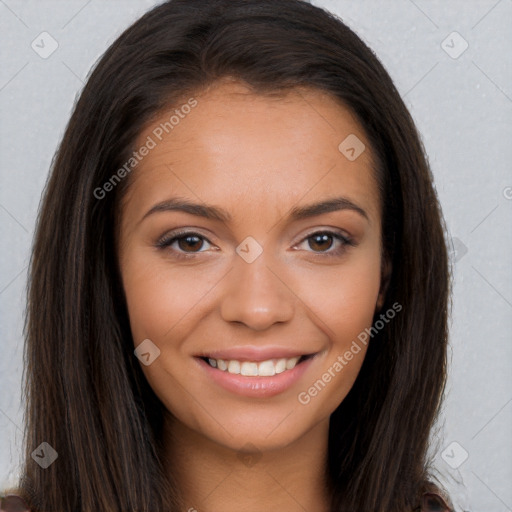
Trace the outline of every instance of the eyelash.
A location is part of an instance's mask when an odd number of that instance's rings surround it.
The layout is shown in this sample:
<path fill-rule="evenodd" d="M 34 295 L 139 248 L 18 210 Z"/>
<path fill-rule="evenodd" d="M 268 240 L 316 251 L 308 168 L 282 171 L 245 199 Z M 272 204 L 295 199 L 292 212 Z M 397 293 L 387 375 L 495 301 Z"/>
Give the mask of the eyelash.
<path fill-rule="evenodd" d="M 338 249 L 331 251 L 323 251 L 318 252 L 312 251 L 313 254 L 322 257 L 339 257 L 346 251 L 347 246 L 355 246 L 353 239 L 336 231 L 326 230 L 320 230 L 312 233 L 303 238 L 298 245 L 317 235 L 327 235 L 342 243 Z M 168 248 L 174 243 L 189 236 L 199 237 L 198 238 L 211 244 L 211 242 L 205 237 L 197 232 L 189 231 L 181 231 L 164 235 L 156 244 L 156 248 L 163 250 Z M 204 251 L 189 252 L 175 251 L 175 258 L 188 259 L 195 258 L 196 255 Z"/>

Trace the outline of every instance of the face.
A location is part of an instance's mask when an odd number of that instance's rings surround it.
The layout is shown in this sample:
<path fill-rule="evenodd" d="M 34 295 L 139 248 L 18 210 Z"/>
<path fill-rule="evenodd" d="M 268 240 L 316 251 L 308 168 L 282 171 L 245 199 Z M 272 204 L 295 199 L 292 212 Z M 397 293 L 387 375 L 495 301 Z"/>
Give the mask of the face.
<path fill-rule="evenodd" d="M 321 91 L 297 90 L 280 99 L 251 94 L 241 83 L 224 81 L 195 97 L 197 104 L 192 109 L 182 109 L 179 120 L 167 134 L 161 123 L 168 122 L 175 109 L 162 115 L 142 132 L 135 146 L 142 147 L 150 138 L 155 144 L 129 177 L 131 182 L 122 204 L 118 256 L 135 347 L 143 354 L 141 367 L 151 387 L 174 419 L 188 430 L 237 451 L 249 442 L 262 450 L 288 446 L 330 416 L 351 389 L 363 361 L 367 346 L 358 342 L 359 351 L 353 345 L 359 334 L 372 325 L 373 316 L 381 300 L 381 225 L 379 199 L 367 138 L 350 111 Z M 353 151 L 339 144 L 352 134 Z M 362 147 L 354 144 L 354 134 L 367 148 L 354 160 Z"/>

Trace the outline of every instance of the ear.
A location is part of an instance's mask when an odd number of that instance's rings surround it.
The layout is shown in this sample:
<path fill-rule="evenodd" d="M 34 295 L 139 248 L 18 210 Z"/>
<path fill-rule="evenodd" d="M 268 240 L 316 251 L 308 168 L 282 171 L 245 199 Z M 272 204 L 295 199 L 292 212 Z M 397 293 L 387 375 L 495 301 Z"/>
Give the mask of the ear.
<path fill-rule="evenodd" d="M 388 257 L 383 257 L 381 267 L 381 283 L 376 305 L 376 313 L 381 310 L 385 301 L 386 295 L 389 285 L 391 279 L 392 269 L 392 265 Z"/>

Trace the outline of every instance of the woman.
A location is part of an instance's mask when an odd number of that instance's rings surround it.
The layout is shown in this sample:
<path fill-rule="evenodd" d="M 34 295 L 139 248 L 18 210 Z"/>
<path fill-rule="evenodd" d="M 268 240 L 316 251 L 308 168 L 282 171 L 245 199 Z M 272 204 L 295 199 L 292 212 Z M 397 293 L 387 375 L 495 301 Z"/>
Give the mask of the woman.
<path fill-rule="evenodd" d="M 449 276 L 442 217 L 419 135 L 387 72 L 366 45 L 339 19 L 303 1 L 171 0 L 151 10 L 120 36 L 101 58 L 79 98 L 55 160 L 40 212 L 31 263 L 26 334 L 27 410 L 25 463 L 18 492 L 31 510 L 205 511 L 256 510 L 373 511 L 452 510 L 448 499 L 430 481 L 427 453 L 430 431 L 438 413 L 445 381 Z"/>

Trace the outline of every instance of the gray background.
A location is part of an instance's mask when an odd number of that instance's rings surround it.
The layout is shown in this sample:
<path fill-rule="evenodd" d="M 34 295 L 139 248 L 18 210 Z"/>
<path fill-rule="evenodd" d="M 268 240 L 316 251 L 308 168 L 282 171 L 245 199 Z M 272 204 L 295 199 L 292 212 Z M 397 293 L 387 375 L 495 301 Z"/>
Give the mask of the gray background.
<path fill-rule="evenodd" d="M 433 1 L 421 0 L 318 0 L 313 2 L 338 14 L 372 47 L 389 71 L 417 123 L 431 163 L 453 246 L 454 278 L 453 316 L 451 321 L 450 374 L 444 408 L 432 450 L 439 478 L 452 494 L 457 510 L 496 512 L 512 511 L 512 463 L 511 456 L 512 396 L 511 354 L 512 310 L 512 175 L 511 171 L 512 153 L 512 0 Z M 92 65 L 124 28 L 157 2 L 150 0 L 28 1 L 0 0 L 1 65 L 0 70 L 0 167 L 1 175 L 0 208 L 1 265 L 0 276 L 0 376 L 0 490 L 13 483 L 19 467 L 23 417 L 20 399 L 22 368 L 22 333 L 27 263 L 39 200 L 54 151 L 61 138 L 72 107 Z M 59 43 L 55 53 L 43 59 L 30 45 L 39 44 L 40 52 L 50 49 L 50 39 L 40 42 L 45 30 Z"/>

